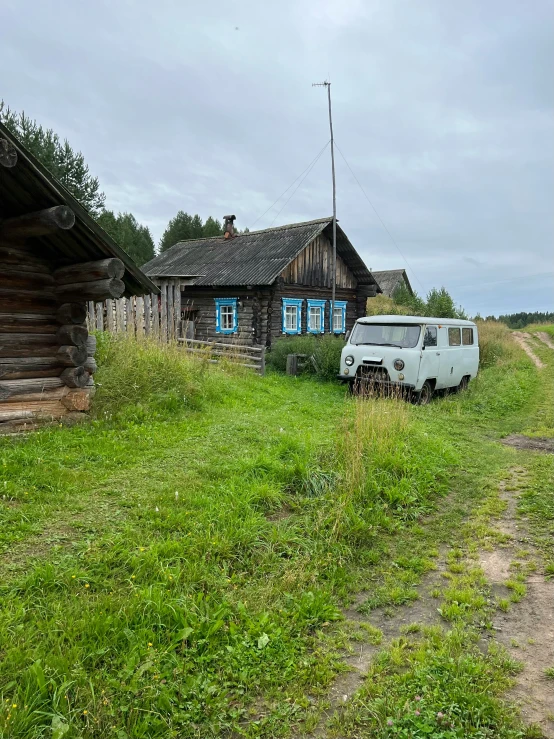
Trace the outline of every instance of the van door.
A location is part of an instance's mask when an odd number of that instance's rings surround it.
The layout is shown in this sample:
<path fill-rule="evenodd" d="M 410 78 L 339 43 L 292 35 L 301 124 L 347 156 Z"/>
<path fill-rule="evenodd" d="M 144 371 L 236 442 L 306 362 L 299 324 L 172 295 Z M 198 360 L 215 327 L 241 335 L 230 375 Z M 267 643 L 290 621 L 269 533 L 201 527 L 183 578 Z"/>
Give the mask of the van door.
<path fill-rule="evenodd" d="M 433 379 L 437 380 L 440 370 L 440 352 L 438 348 L 438 331 L 437 326 L 426 326 L 424 336 L 422 347 L 417 387 L 418 391 L 427 379 Z"/>
<path fill-rule="evenodd" d="M 458 387 L 462 376 L 462 362 L 461 327 L 447 326 L 445 334 L 445 345 L 442 352 L 441 366 L 437 386 L 443 388 Z"/>

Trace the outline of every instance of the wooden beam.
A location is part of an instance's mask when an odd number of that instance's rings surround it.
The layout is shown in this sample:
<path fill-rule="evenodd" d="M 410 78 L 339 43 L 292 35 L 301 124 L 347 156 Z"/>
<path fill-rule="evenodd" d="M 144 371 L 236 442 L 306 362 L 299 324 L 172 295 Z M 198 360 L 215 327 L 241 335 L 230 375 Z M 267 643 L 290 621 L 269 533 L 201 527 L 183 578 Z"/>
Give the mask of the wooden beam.
<path fill-rule="evenodd" d="M 0 138 L 0 165 L 9 168 L 14 167 L 17 163 L 17 159 L 18 157 L 17 152 L 10 142 L 5 139 Z"/>
<path fill-rule="evenodd" d="M 45 235 L 72 228 L 75 221 L 75 216 L 72 210 L 67 206 L 62 205 L 4 220 L 0 225 L 0 235 L 3 239 L 12 238 L 25 238 Z"/>
<path fill-rule="evenodd" d="M 60 327 L 57 332 L 56 337 L 59 345 L 63 345 L 86 346 L 88 335 L 88 331 L 86 327 L 72 324 L 68 324 Z"/>
<path fill-rule="evenodd" d="M 110 298 L 118 298 L 122 296 L 126 287 L 122 280 L 115 278 L 110 278 L 106 279 L 63 285 L 58 285 L 55 290 L 55 295 L 60 302 L 82 302 L 90 300 L 97 301 L 101 301 Z"/>
<path fill-rule="evenodd" d="M 95 357 L 89 356 L 86 361 L 84 365 L 83 365 L 85 370 L 91 375 L 95 373 L 97 370 L 97 364 L 94 358 Z"/>
<path fill-rule="evenodd" d="M 59 375 L 62 370 L 60 362 L 55 356 L 17 357 L 9 356 L 11 357 L 0 357 L 0 379 L 13 379 L 34 378 Z"/>
<path fill-rule="evenodd" d="M 63 303 L 57 310 L 56 316 L 57 320 L 60 324 L 67 324 L 82 325 L 86 319 L 86 309 L 84 303 L 79 302 L 77 303 Z"/>
<path fill-rule="evenodd" d="M 60 380 L 69 387 L 76 388 L 84 388 L 88 383 L 90 376 L 84 366 L 69 367 L 63 371 L 60 377 Z"/>
<path fill-rule="evenodd" d="M 54 271 L 54 279 L 60 285 L 108 279 L 113 278 L 120 279 L 124 276 L 125 268 L 123 262 L 117 258 L 108 258 L 96 261 L 92 261 L 75 264 L 60 268 Z"/>
<path fill-rule="evenodd" d="M 61 364 L 68 367 L 73 367 L 83 365 L 87 358 L 87 351 L 85 346 L 79 347 L 70 345 L 60 346 L 56 354 L 56 356 Z"/>
<path fill-rule="evenodd" d="M 52 377 L 48 378 L 37 378 L 6 380 L 0 380 L 0 402 L 5 401 L 15 396 L 41 393 L 45 391 L 62 387 L 64 383 L 59 377 Z"/>

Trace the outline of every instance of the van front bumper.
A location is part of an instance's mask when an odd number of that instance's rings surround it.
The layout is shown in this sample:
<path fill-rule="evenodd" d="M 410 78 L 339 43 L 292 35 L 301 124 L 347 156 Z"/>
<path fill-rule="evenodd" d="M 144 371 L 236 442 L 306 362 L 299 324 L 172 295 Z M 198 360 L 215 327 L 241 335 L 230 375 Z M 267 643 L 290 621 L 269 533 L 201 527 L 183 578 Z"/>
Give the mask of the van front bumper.
<path fill-rule="evenodd" d="M 415 386 L 416 385 L 399 381 L 384 380 L 376 378 L 369 379 L 361 378 L 356 376 L 350 377 L 340 374 L 336 377 L 344 383 L 347 382 L 352 383 L 357 382 L 363 385 L 372 385 L 382 387 L 399 388 L 411 390 L 415 390 Z"/>

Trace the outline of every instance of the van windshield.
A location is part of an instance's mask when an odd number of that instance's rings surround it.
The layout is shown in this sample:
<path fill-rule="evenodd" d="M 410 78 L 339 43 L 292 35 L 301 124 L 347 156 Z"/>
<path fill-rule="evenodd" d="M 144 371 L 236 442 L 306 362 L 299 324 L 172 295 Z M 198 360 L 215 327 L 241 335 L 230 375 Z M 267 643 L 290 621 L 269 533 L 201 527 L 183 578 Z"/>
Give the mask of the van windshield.
<path fill-rule="evenodd" d="M 350 340 L 350 344 L 361 345 L 394 346 L 400 348 L 413 348 L 417 345 L 421 331 L 421 326 L 410 324 L 405 325 L 401 324 L 370 324 L 356 323 L 352 332 Z"/>

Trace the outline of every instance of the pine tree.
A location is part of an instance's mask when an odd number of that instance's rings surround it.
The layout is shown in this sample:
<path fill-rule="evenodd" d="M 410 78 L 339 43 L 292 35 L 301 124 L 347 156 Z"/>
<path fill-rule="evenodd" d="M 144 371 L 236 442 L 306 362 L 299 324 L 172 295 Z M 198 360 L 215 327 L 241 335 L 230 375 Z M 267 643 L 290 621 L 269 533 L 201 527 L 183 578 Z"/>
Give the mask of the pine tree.
<path fill-rule="evenodd" d="M 191 238 L 195 239 L 202 238 L 203 234 L 203 223 L 201 217 L 196 213 L 192 219 L 191 226 L 191 231 L 192 235 Z"/>
<path fill-rule="evenodd" d="M 427 294 L 427 315 L 440 318 L 454 318 L 458 317 L 458 313 L 452 298 L 445 288 L 441 286 L 440 290 L 434 288 Z"/>
<path fill-rule="evenodd" d="M 91 175 L 83 157 L 82 153 L 74 151 L 66 139 L 63 143 L 57 134 L 51 129 L 45 129 L 24 113 L 18 114 L 12 111 L 2 100 L 0 104 L 0 120 L 60 183 L 64 185 L 75 198 L 82 205 L 96 218 L 104 210 L 105 195 L 100 189 L 98 178 Z"/>
<path fill-rule="evenodd" d="M 214 220 L 210 215 L 206 220 L 203 227 L 203 236 L 207 238 L 210 237 L 219 236 L 223 235 L 223 230 L 221 222 L 217 220 Z"/>
<path fill-rule="evenodd" d="M 192 218 L 187 212 L 179 211 L 175 217 L 169 221 L 168 225 L 165 230 L 160 241 L 159 249 L 160 253 L 166 251 L 177 243 L 194 238 L 193 233 Z"/>
<path fill-rule="evenodd" d="M 98 218 L 98 222 L 119 246 L 140 266 L 153 258 L 155 254 L 154 242 L 150 231 L 147 227 L 140 225 L 131 213 L 119 213 L 117 218 L 112 211 L 105 210 Z"/>

